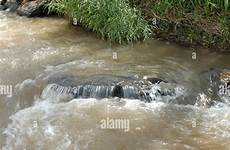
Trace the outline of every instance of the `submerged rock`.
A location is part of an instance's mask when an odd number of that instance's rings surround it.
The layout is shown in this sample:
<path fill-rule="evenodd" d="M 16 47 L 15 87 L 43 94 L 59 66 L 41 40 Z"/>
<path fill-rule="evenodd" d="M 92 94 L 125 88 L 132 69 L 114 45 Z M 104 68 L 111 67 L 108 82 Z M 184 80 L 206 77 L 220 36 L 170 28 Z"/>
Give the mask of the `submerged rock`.
<path fill-rule="evenodd" d="M 3 10 L 4 10 L 4 6 L 2 5 L 0 5 L 0 11 Z"/>
<path fill-rule="evenodd" d="M 25 3 L 21 5 L 20 6 L 17 10 L 17 12 L 19 15 L 28 16 L 26 17 L 40 16 L 47 15 L 48 11 L 45 5 L 48 4 L 49 0 L 33 0 L 35 1 L 30 1 Z"/>
<path fill-rule="evenodd" d="M 142 78 L 107 75 L 98 75 L 86 77 L 63 77 L 53 78 L 48 82 L 48 86 L 43 90 L 42 97 L 44 99 L 52 97 L 61 101 L 68 101 L 77 98 L 112 98 L 114 97 L 130 99 L 138 99 L 145 102 L 158 101 L 169 103 L 185 105 L 195 105 L 201 107 L 210 107 L 220 102 L 226 103 L 230 104 L 230 71 L 225 69 L 224 70 L 216 69 L 212 69 L 202 73 L 200 77 L 201 84 L 199 85 L 202 87 L 194 87 L 198 90 L 193 91 L 192 89 L 189 90 L 184 87 L 173 80 L 160 78 L 156 77 L 146 77 Z"/>
<path fill-rule="evenodd" d="M 62 101 L 67 101 L 74 98 L 109 98 L 114 97 L 132 99 L 139 99 L 146 102 L 150 102 L 157 99 L 157 97 L 162 96 L 162 97 L 167 96 L 175 96 L 175 85 L 168 85 L 172 83 L 165 83 L 162 79 L 158 78 L 153 79 L 158 82 L 150 82 L 150 81 L 132 77 L 115 76 L 105 75 L 95 75 L 97 76 L 92 76 L 85 78 L 78 77 L 78 78 L 71 77 L 61 78 L 54 79 L 50 81 L 48 86 L 44 89 L 41 97 L 45 99 L 50 97 L 55 98 Z"/>
<path fill-rule="evenodd" d="M 15 0 L 7 0 L 9 1 L 4 0 L 3 2 L 2 0 L 0 7 L 2 4 L 2 10 L 7 10 L 9 12 L 14 12 L 18 9 L 19 5 L 19 3 Z M 1 7 L 0 9 L 1 11 Z"/>
<path fill-rule="evenodd" d="M 230 70 L 226 69 L 213 69 L 213 68 L 209 70 L 202 73 L 201 76 L 201 81 L 204 81 L 203 86 L 202 93 L 201 91 L 202 95 L 201 97 L 207 97 L 206 100 L 207 101 L 206 103 L 208 107 L 209 107 L 219 102 L 226 103 L 230 103 Z M 200 102 L 199 103 L 199 98 L 198 100 L 197 104 L 201 103 L 204 104 L 204 102 Z M 203 101 L 204 101 L 204 98 L 200 98 Z"/>
<path fill-rule="evenodd" d="M 157 83 L 164 82 L 168 82 L 168 81 L 161 79 L 158 78 L 153 76 L 144 76 L 143 79 L 148 81 L 154 84 Z"/>

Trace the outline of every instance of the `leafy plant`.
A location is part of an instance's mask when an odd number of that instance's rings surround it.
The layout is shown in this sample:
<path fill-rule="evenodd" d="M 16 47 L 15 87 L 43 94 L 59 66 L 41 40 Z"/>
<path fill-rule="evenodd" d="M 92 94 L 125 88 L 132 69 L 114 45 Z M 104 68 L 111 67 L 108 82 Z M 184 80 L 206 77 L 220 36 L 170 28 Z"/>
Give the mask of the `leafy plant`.
<path fill-rule="evenodd" d="M 127 0 L 52 0 L 49 6 L 50 11 L 55 11 L 61 14 L 68 16 L 73 19 L 77 20 L 80 24 L 87 28 L 92 30 L 96 33 L 103 38 L 121 43 L 126 42 L 131 42 L 140 39 L 145 39 L 149 37 L 151 33 L 151 29 L 147 22 L 143 18 L 138 10 L 130 6 Z"/>

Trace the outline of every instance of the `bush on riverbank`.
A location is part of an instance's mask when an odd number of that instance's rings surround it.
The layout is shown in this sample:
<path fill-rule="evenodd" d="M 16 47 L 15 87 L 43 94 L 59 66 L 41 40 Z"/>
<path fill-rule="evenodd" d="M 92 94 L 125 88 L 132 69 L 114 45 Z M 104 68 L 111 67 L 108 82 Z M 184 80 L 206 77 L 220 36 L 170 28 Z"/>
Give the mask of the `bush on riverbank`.
<path fill-rule="evenodd" d="M 49 6 L 49 9 L 68 16 L 68 17 L 76 19 L 80 24 L 87 28 L 92 30 L 102 37 L 107 39 L 121 43 L 125 41 L 125 42 L 129 42 L 134 41 L 140 39 L 144 39 L 150 36 L 151 31 L 147 21 L 144 20 L 140 14 L 140 12 L 133 8 L 129 5 L 128 1 L 124 0 L 52 0 Z"/>
<path fill-rule="evenodd" d="M 230 4 L 229 0 L 184 0 L 186 1 L 178 0 L 144 0 L 146 1 L 138 0 L 130 0 L 131 5 L 132 5 L 140 10 L 145 18 L 147 20 L 151 23 L 152 19 L 157 18 L 157 24 L 153 32 L 156 37 L 184 44 L 191 45 L 199 45 L 211 48 L 214 48 L 222 50 L 226 49 L 230 49 Z"/>

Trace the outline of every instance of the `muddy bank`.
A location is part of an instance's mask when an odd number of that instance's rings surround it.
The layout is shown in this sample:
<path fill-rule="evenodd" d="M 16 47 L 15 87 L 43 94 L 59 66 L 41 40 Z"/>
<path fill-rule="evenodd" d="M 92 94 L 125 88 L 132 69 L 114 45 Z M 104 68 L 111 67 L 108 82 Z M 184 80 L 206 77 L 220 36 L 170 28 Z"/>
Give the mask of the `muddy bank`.
<path fill-rule="evenodd" d="M 225 10 L 216 6 L 203 6 L 202 2 L 200 2 L 200 5 L 198 4 L 188 2 L 183 2 L 184 4 L 174 1 L 166 2 L 162 0 L 150 0 L 146 1 L 134 0 L 130 0 L 131 4 L 132 5 L 140 10 L 142 14 L 149 22 L 153 27 L 153 37 L 158 38 L 162 40 L 170 41 L 185 46 L 197 48 L 207 48 L 218 51 L 230 51 L 230 15 L 229 10 Z M 183 5 L 189 6 L 187 7 Z M 206 7 L 208 8 L 201 8 Z"/>

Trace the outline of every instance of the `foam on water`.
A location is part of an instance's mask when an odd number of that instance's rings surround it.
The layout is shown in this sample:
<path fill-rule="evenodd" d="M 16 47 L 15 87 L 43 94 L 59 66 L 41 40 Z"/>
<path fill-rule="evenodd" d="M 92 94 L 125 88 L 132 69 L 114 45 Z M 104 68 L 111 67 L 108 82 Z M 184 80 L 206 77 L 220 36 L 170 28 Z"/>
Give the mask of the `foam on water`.
<path fill-rule="evenodd" d="M 117 99 L 105 99 L 101 100 L 91 99 L 75 99 L 66 103 L 53 103 L 53 100 L 46 99 L 42 101 L 38 100 L 34 105 L 28 108 L 21 110 L 9 118 L 13 121 L 5 130 L 4 133 L 6 137 L 6 143 L 3 149 L 5 150 L 24 149 L 29 149 L 31 148 L 35 150 L 44 149 L 65 149 L 69 150 L 76 149 L 96 149 L 113 147 L 110 149 L 115 149 L 119 147 L 119 144 L 125 144 L 130 149 L 137 147 L 145 147 L 148 149 L 152 148 L 145 145 L 147 143 L 151 143 L 151 138 L 157 139 L 161 137 L 161 142 L 163 143 L 167 141 L 167 144 L 159 145 L 163 148 L 172 147 L 178 147 L 172 144 L 175 140 L 180 145 L 180 139 L 183 135 L 190 135 L 194 134 L 194 139 L 187 139 L 189 143 L 184 143 L 185 146 L 193 148 L 197 148 L 211 142 L 215 146 L 218 141 L 222 140 L 222 147 L 226 147 L 230 146 L 230 111 L 229 107 L 205 109 L 199 108 L 192 106 L 173 105 L 160 102 L 145 103 L 138 100 Z M 130 120 L 131 124 L 131 131 L 125 134 L 121 131 L 117 130 L 104 130 L 99 127 L 100 120 L 109 116 L 111 118 L 126 118 Z M 166 136 L 170 136 L 171 132 L 178 132 L 178 137 L 170 139 Z M 161 131 L 155 130 L 160 127 L 163 133 L 167 126 L 167 132 L 159 137 Z M 135 143 L 129 144 L 131 139 L 139 140 L 139 144 Z M 188 127 L 196 120 L 196 127 Z M 140 132 L 146 133 L 143 135 L 139 135 Z M 182 116 L 180 120 L 178 120 L 178 116 Z M 150 130 L 153 130 L 153 135 L 151 134 Z M 199 137 L 206 137 L 204 138 L 199 140 Z M 208 136 L 210 140 L 205 140 Z M 114 139 L 112 141 L 108 140 L 110 138 Z M 118 140 L 120 137 L 123 142 Z M 145 138 L 149 136 L 149 140 Z M 131 136 L 133 138 L 127 138 Z"/>

